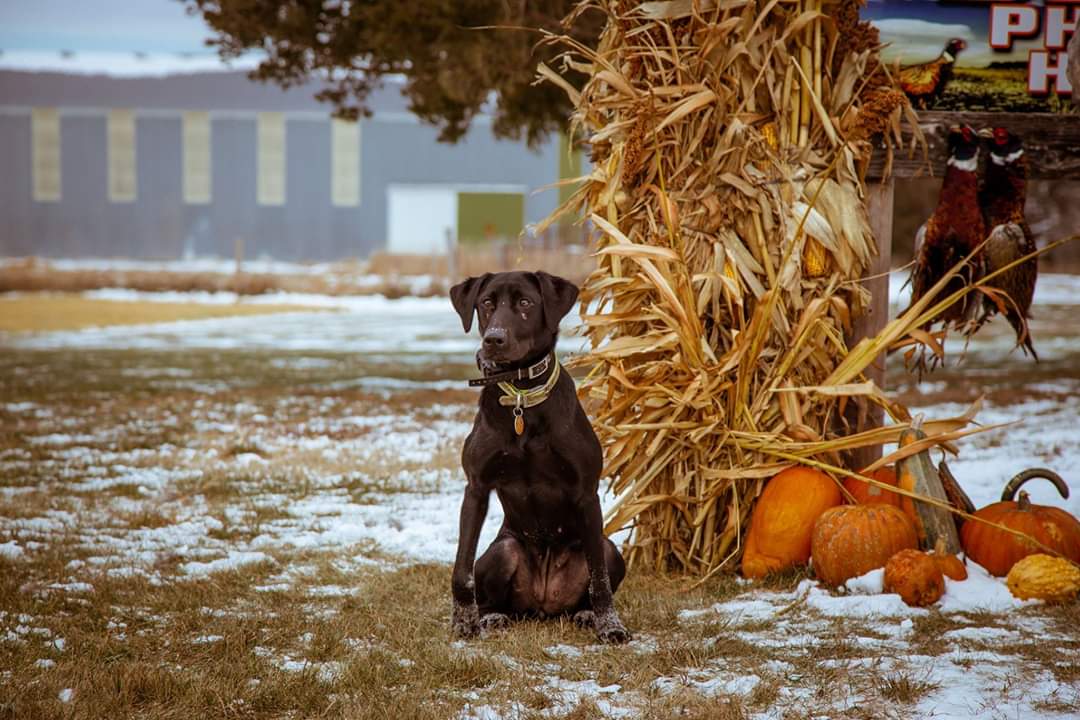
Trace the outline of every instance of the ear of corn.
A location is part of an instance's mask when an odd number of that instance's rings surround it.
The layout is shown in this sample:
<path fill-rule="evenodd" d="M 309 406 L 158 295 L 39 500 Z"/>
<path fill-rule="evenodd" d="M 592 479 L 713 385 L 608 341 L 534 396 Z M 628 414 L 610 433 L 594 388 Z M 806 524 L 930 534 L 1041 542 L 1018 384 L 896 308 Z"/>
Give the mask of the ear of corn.
<path fill-rule="evenodd" d="M 814 238 L 811 237 L 807 239 L 803 254 L 803 260 L 804 276 L 811 278 L 817 278 L 826 274 L 829 262 L 827 252 L 824 246 Z"/>
<path fill-rule="evenodd" d="M 583 89 L 567 88 L 576 107 L 571 123 L 591 146 L 592 170 L 559 213 L 571 209 L 596 229 L 597 267 L 581 289 L 583 315 L 591 349 L 578 363 L 591 368 L 580 392 L 592 414 L 618 501 L 608 517 L 608 530 L 633 525 L 626 552 L 630 561 L 703 574 L 735 565 L 746 520 L 764 481 L 784 468 L 802 462 L 836 472 L 840 450 L 894 441 L 910 420 L 905 409 L 889 399 L 861 374 L 879 353 L 918 324 L 925 302 L 889 325 L 880 336 L 849 349 L 845 331 L 867 307 L 868 295 L 859 282 L 876 252 L 863 199 L 863 176 L 873 134 L 899 137 L 900 118 L 911 111 L 877 56 L 877 40 L 859 25 L 856 0 L 823 5 L 821 0 L 679 0 L 638 2 L 584 2 L 575 12 L 604 12 L 608 22 L 595 51 L 564 37 L 549 38 L 569 47 L 562 62 L 591 74 Z M 837 421 L 843 401 L 881 404 L 898 424 L 854 434 Z M 955 437 L 971 416 L 923 425 L 931 440 Z"/>

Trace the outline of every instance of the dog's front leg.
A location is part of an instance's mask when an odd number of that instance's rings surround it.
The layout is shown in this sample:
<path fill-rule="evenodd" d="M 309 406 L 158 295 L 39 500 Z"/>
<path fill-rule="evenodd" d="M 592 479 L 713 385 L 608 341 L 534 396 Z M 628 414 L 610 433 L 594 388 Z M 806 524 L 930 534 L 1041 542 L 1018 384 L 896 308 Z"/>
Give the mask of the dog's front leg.
<path fill-rule="evenodd" d="M 459 542 L 452 577 L 453 608 L 452 613 L 452 631 L 455 636 L 467 638 L 476 636 L 480 633 L 479 615 L 476 600 L 474 573 L 475 558 L 479 536 L 488 508 L 490 490 L 479 488 L 470 478 L 461 507 L 459 529 Z"/>
<path fill-rule="evenodd" d="M 585 532 L 583 546 L 589 572 L 589 595 L 591 607 L 595 617 L 595 629 L 600 640 L 609 643 L 624 643 L 630 640 L 630 634 L 622 623 L 614 608 L 612 589 L 605 556 L 605 539 L 603 533 L 603 520 L 599 499 L 594 493 L 592 498 L 586 501 L 585 516 Z"/>

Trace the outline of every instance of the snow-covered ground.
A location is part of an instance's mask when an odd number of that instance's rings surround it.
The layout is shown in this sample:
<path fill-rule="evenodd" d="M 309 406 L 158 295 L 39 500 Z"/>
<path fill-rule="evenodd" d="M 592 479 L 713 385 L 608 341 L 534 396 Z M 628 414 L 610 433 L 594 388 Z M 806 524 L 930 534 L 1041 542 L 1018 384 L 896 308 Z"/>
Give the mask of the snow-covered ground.
<path fill-rule="evenodd" d="M 63 595 L 76 607 L 116 579 L 135 578 L 163 587 L 241 570 L 260 574 L 256 591 L 270 595 L 298 589 L 333 614 L 376 573 L 454 558 L 462 477 L 457 456 L 474 412 L 475 393 L 464 387 L 477 339 L 464 333 L 447 299 L 329 298 L 287 295 L 244 300 L 335 307 L 337 312 L 299 313 L 0 337 L 0 417 L 10 440 L 0 446 L 0 562 L 29 569 L 61 544 L 69 557 L 58 574 L 21 582 L 21 592 L 41 600 Z M 1038 603 L 1021 603 L 973 564 L 969 581 L 948 584 L 946 596 L 935 610 L 914 610 L 880 591 L 880 572 L 851 583 L 847 594 L 828 592 L 809 580 L 779 591 L 743 583 L 725 600 L 680 606 L 673 637 L 641 627 L 628 650 L 559 643 L 543 648 L 544 661 L 505 655 L 501 660 L 550 703 L 541 715 L 559 717 L 587 700 L 606 717 L 634 717 L 652 702 L 686 693 L 744 703 L 753 717 L 822 716 L 1074 718 L 1080 705 L 1080 676 L 1061 665 L 1080 656 L 1080 629 L 1067 630 Z M 962 440 L 951 468 L 978 507 L 996 500 L 1007 477 L 1028 466 L 1052 466 L 1075 487 L 1080 478 L 1080 323 L 1067 323 L 1080 299 L 1080 279 L 1049 275 L 1041 278 L 1033 332 L 1044 361 L 1039 367 L 1012 352 L 1009 329 L 996 322 L 969 349 L 963 363 L 915 383 L 890 365 L 890 377 L 909 408 L 932 416 L 953 416 L 980 394 L 987 395 L 979 423 L 1020 423 Z M 16 648 L 44 642 L 35 666 L 45 671 L 64 658 L 64 640 L 41 618 L 0 611 L 0 643 Z M 672 652 L 672 641 L 694 648 L 677 672 L 657 671 L 644 687 L 590 669 L 611 653 L 632 653 L 648 668 Z M 494 685 L 466 691 L 460 718 L 526 717 L 532 709 L 499 700 Z M 311 667 L 331 679 L 340 667 L 263 644 L 255 652 L 289 673 Z M 1036 480 L 1028 486 L 1035 502 L 1060 505 L 1080 516 L 1080 491 L 1066 501 Z M 342 578 L 325 584 L 312 583 L 318 557 L 331 558 Z M 495 500 L 480 543 L 491 540 L 502 515 Z M 463 657 L 488 652 L 487 646 L 463 643 L 451 648 Z M 902 697 L 894 710 L 873 712 L 891 692 Z M 96 297 L 147 299 L 144 294 L 109 291 Z M 191 643 L 213 644 L 217 635 L 201 631 Z M 581 340 L 568 337 L 563 349 L 576 349 Z M 1032 659 L 1050 647 L 1050 660 Z"/>
<path fill-rule="evenodd" d="M 464 357 L 475 351 L 476 341 L 463 335 L 460 322 L 447 300 L 440 298 L 405 298 L 389 300 L 381 296 L 332 297 L 281 293 L 244 299 L 244 304 L 278 303 L 340 309 L 337 313 L 315 312 L 275 313 L 271 322 L 250 322 L 242 317 L 189 321 L 155 325 L 115 326 L 74 331 L 0 337 L 0 345 L 23 348 L 125 348 L 147 350 L 186 349 L 238 349 L 336 351 L 358 353 L 401 353 L 407 357 L 419 353 L 428 357 L 452 353 Z M 161 297 L 176 301 L 178 293 L 140 293 L 129 291 L 90 292 L 91 297 L 110 299 Z"/>

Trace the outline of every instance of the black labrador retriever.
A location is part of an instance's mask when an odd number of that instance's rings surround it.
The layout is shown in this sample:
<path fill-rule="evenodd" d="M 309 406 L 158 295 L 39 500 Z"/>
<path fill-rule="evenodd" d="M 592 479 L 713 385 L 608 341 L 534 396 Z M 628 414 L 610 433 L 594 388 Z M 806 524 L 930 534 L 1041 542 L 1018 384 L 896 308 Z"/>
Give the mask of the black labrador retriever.
<path fill-rule="evenodd" d="M 613 607 L 612 595 L 626 573 L 624 561 L 615 545 L 604 536 L 598 486 L 602 465 L 601 447 L 576 394 L 573 380 L 561 367 L 554 354 L 559 322 L 577 301 L 578 289 L 566 280 L 541 272 L 506 272 L 470 278 L 450 289 L 450 297 L 467 333 L 476 312 L 483 341 L 476 360 L 485 377 L 469 383 L 484 386 L 473 428 L 465 442 L 462 456 L 467 485 L 460 516 L 460 534 L 452 581 L 454 635 L 465 637 L 506 626 L 512 618 L 541 617 L 573 613 L 577 624 L 594 628 L 602 642 L 622 643 L 631 638 Z M 493 544 L 476 560 L 478 539 L 492 490 L 496 491 L 504 511 L 504 522 Z"/>

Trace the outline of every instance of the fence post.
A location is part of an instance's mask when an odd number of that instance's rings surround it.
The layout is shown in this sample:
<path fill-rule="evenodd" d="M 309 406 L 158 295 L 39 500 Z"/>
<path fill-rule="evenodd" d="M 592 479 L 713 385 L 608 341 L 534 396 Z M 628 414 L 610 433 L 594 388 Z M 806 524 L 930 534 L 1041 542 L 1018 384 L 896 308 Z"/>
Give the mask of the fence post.
<path fill-rule="evenodd" d="M 445 227 L 445 233 L 447 260 L 447 273 L 449 282 L 452 284 L 458 280 L 457 246 L 455 240 L 454 235 L 450 227 Z"/>
<path fill-rule="evenodd" d="M 510 259 L 510 243 L 505 238 L 499 241 L 500 270 L 507 271 L 511 270 Z"/>
<path fill-rule="evenodd" d="M 234 241 L 234 258 L 235 262 L 234 277 L 234 291 L 236 294 L 236 302 L 240 302 L 242 280 L 244 251 L 244 240 L 242 236 L 237 236 Z"/>
<path fill-rule="evenodd" d="M 1066 75 L 1070 82 L 1072 90 L 1072 100 L 1075 105 L 1080 105 L 1080 21 L 1078 23 L 1072 37 L 1067 47 L 1067 66 Z"/>
<path fill-rule="evenodd" d="M 887 324 L 889 309 L 889 272 L 891 264 L 891 251 L 894 199 L 894 182 L 891 178 L 884 181 L 872 181 L 867 183 L 867 208 L 870 227 L 877 244 L 877 254 L 867 271 L 863 284 L 871 293 L 870 311 L 854 321 L 848 346 L 853 347 L 860 339 L 876 336 Z M 866 418 L 858 418 L 854 402 L 849 407 L 848 420 L 855 432 L 881 426 L 884 421 L 884 410 L 871 402 Z M 851 451 L 850 458 L 853 469 L 860 469 L 882 456 L 882 446 L 872 446 Z M 885 355 L 883 354 L 873 360 L 864 374 L 880 388 L 885 389 Z"/>

